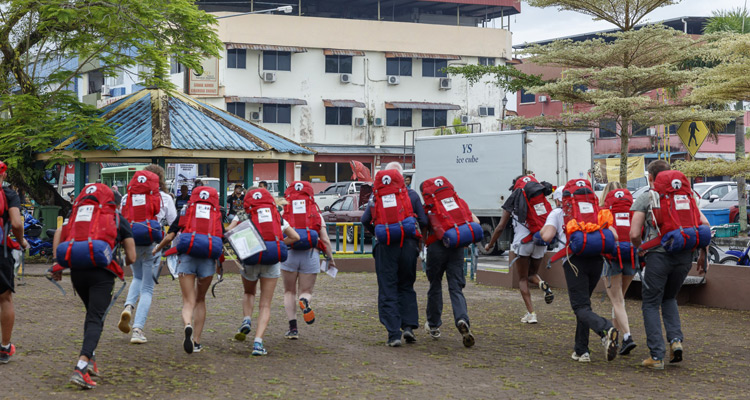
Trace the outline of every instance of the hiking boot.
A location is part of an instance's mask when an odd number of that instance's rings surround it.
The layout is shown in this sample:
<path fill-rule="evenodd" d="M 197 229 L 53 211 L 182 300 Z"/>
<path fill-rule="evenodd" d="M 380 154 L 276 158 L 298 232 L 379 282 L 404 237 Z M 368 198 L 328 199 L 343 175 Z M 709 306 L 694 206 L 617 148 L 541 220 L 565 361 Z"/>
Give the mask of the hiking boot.
<path fill-rule="evenodd" d="M 522 317 L 521 321 L 522 323 L 535 324 L 537 323 L 537 317 L 535 312 L 531 313 L 527 312 L 524 317 Z"/>
<path fill-rule="evenodd" d="M 120 315 L 120 319 L 118 325 L 118 329 L 122 332 L 126 334 L 130 333 L 131 329 L 129 325 L 132 318 L 132 312 L 133 308 L 129 305 L 127 305 Z"/>
<path fill-rule="evenodd" d="M 406 343 L 411 344 L 416 342 L 416 338 L 413 331 L 411 327 L 408 327 L 403 329 L 403 337 Z"/>
<path fill-rule="evenodd" d="M 299 298 L 299 306 L 303 313 L 303 318 L 307 324 L 311 324 L 315 322 L 315 315 L 314 311 L 310 308 L 309 301 L 305 298 Z"/>
<path fill-rule="evenodd" d="M 6 364 L 10 361 L 10 357 L 14 355 L 16 350 L 15 346 L 12 344 L 10 344 L 6 347 L 4 347 L 0 346 L 0 364 Z"/>
<path fill-rule="evenodd" d="M 602 339 L 602 343 L 605 351 L 605 356 L 607 361 L 611 361 L 614 360 L 618 352 L 618 339 L 619 333 L 616 328 L 612 327 L 605 331 L 605 335 Z"/>
<path fill-rule="evenodd" d="M 87 371 L 91 377 L 98 377 L 100 376 L 100 372 L 94 359 L 95 358 L 91 358 L 87 366 Z"/>
<path fill-rule="evenodd" d="M 619 355 L 626 355 L 630 354 L 631 351 L 636 348 L 637 345 L 636 345 L 633 340 L 631 335 L 627 339 L 623 340 L 621 348 L 619 352 Z"/>
<path fill-rule="evenodd" d="M 662 360 L 652 358 L 654 357 L 649 357 L 642 362 L 642 366 L 646 367 L 646 368 L 658 370 L 663 370 L 665 367 L 664 361 Z"/>
<path fill-rule="evenodd" d="M 245 319 L 242 324 L 237 333 L 235 334 L 234 339 L 238 341 L 244 341 L 251 330 L 251 320 L 247 319 Z"/>
<path fill-rule="evenodd" d="M 254 342 L 254 344 L 252 354 L 254 356 L 262 356 L 267 354 L 267 352 L 265 348 L 264 347 L 263 343 L 258 342 Z"/>
<path fill-rule="evenodd" d="M 387 341 L 387 345 L 389 347 L 401 347 L 402 343 L 401 339 L 395 339 Z"/>
<path fill-rule="evenodd" d="M 193 342 L 193 352 L 196 353 L 197 353 L 202 351 L 202 345 L 198 343 Z"/>
<path fill-rule="evenodd" d="M 683 348 L 680 340 L 676 339 L 670 343 L 670 363 L 682 362 Z"/>
<path fill-rule="evenodd" d="M 432 328 L 430 327 L 428 322 L 426 322 L 425 325 L 425 330 L 433 339 L 437 339 L 440 338 L 441 334 L 440 329 L 439 327 Z"/>
<path fill-rule="evenodd" d="M 285 333 L 285 338 L 292 340 L 297 340 L 298 338 L 298 330 L 296 329 L 291 329 Z"/>
<path fill-rule="evenodd" d="M 185 336 L 183 344 L 184 351 L 188 354 L 192 354 L 194 350 L 193 333 L 193 328 L 191 325 L 187 325 L 184 329 Z"/>
<path fill-rule="evenodd" d="M 457 322 L 457 327 L 463 338 L 463 345 L 468 348 L 472 347 L 475 343 L 475 338 L 471 332 L 468 323 L 462 319 Z"/>
<path fill-rule="evenodd" d="M 98 385 L 92 380 L 88 371 L 84 372 L 76 367 L 73 374 L 70 379 L 70 382 L 84 389 L 93 389 Z"/>
<path fill-rule="evenodd" d="M 142 344 L 147 343 L 147 340 L 141 328 L 134 328 L 130 342 L 130 343 L 135 344 Z"/>
<path fill-rule="evenodd" d="M 550 304 L 552 303 L 554 299 L 554 295 L 552 292 L 550 287 L 547 282 L 543 281 L 540 281 L 539 286 L 541 290 L 545 292 L 545 296 L 544 297 L 546 304 Z"/>
<path fill-rule="evenodd" d="M 591 355 L 587 352 L 581 355 L 579 355 L 574 351 L 572 354 L 571 358 L 576 361 L 580 362 L 585 363 L 591 362 L 590 356 Z"/>

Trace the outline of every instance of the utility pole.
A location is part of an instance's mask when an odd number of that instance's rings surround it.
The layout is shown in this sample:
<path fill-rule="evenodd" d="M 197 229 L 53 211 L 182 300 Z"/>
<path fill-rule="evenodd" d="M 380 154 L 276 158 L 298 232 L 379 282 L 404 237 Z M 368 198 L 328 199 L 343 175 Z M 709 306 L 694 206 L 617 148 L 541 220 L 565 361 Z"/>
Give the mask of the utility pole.
<path fill-rule="evenodd" d="M 739 216 L 740 229 L 744 233 L 747 229 L 747 200 L 746 181 L 744 175 L 737 176 L 737 181 Z M 737 162 L 745 159 L 745 140 L 744 115 L 741 115 L 736 118 L 735 135 L 735 158 Z M 736 105 L 736 110 L 744 110 L 743 103 L 742 101 L 738 101 Z"/>

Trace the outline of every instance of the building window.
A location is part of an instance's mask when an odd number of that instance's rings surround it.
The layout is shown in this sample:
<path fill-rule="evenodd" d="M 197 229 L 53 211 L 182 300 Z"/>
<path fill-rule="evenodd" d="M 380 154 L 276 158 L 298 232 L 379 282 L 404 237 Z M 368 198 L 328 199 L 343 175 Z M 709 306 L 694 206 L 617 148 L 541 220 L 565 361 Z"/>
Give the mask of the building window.
<path fill-rule="evenodd" d="M 647 126 L 642 126 L 639 124 L 633 121 L 632 126 L 632 136 L 647 136 Z"/>
<path fill-rule="evenodd" d="M 422 77 L 447 77 L 447 73 L 442 70 L 447 68 L 447 60 L 437 59 L 422 59 Z"/>
<path fill-rule="evenodd" d="M 170 61 L 170 72 L 171 74 L 175 74 L 180 73 L 184 71 L 184 66 L 178 62 L 176 58 L 171 56 Z"/>
<path fill-rule="evenodd" d="M 669 124 L 668 130 L 670 135 L 675 135 L 677 134 L 677 130 L 679 126 L 680 125 L 674 124 L 670 125 Z M 732 133 L 734 133 L 733 131 Z"/>
<path fill-rule="evenodd" d="M 388 58 L 386 65 L 386 75 L 405 76 L 412 76 L 412 58 Z"/>
<path fill-rule="evenodd" d="M 352 107 L 326 107 L 326 125 L 352 125 Z"/>
<path fill-rule="evenodd" d="M 422 127 L 441 127 L 447 125 L 447 110 L 422 110 Z"/>
<path fill-rule="evenodd" d="M 495 107 L 489 107 L 481 106 L 479 109 L 479 116 L 494 116 L 495 114 Z"/>
<path fill-rule="evenodd" d="M 263 106 L 263 123 L 291 123 L 291 105 L 277 105 L 269 104 Z"/>
<path fill-rule="evenodd" d="M 115 75 L 106 77 L 105 81 L 105 85 L 110 86 L 116 86 L 124 84 L 124 75 L 122 71 L 118 70 L 117 70 Z"/>
<path fill-rule="evenodd" d="M 735 134 L 736 126 L 736 120 L 733 119 L 731 122 L 729 122 L 721 132 L 717 132 L 720 134 Z"/>
<path fill-rule="evenodd" d="M 263 51 L 263 69 L 271 71 L 271 70 L 284 71 L 291 71 L 291 52 L 275 51 Z"/>
<path fill-rule="evenodd" d="M 617 122 L 613 119 L 606 119 L 600 121 L 599 126 L 599 138 L 612 138 L 616 137 L 617 133 Z"/>
<path fill-rule="evenodd" d="M 490 66 L 495 66 L 496 64 L 496 60 L 495 58 L 479 57 L 479 65 Z"/>
<path fill-rule="evenodd" d="M 412 109 L 386 109 L 386 120 L 387 126 L 400 127 L 412 127 Z"/>
<path fill-rule="evenodd" d="M 242 69 L 246 68 L 246 49 L 227 49 L 227 68 Z"/>
<path fill-rule="evenodd" d="M 325 58 L 325 73 L 352 73 L 353 56 L 327 55 Z"/>
<path fill-rule="evenodd" d="M 244 119 L 245 117 L 245 103 L 243 102 L 230 102 L 228 103 L 227 104 L 227 112 L 228 112 L 237 116 Z"/>
<path fill-rule="evenodd" d="M 532 93 L 527 93 L 525 90 L 521 90 L 520 95 L 521 99 L 520 103 L 522 104 L 531 103 L 535 103 L 536 101 L 536 95 Z"/>

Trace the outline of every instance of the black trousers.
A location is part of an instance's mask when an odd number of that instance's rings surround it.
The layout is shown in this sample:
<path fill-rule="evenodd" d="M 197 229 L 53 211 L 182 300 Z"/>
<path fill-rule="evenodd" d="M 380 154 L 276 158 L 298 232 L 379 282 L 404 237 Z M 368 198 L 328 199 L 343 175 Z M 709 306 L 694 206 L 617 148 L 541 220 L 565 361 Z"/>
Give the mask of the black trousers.
<path fill-rule="evenodd" d="M 462 319 L 469 323 L 466 301 L 462 291 L 466 283 L 463 269 L 464 261 L 464 248 L 450 249 L 445 247 L 440 240 L 428 245 L 428 252 L 426 264 L 426 275 L 430 283 L 426 308 L 427 320 L 430 327 L 440 327 L 442 323 L 441 317 L 443 308 L 442 285 L 442 280 L 444 273 L 448 284 L 449 292 L 455 323 Z"/>
<path fill-rule="evenodd" d="M 592 257 L 584 257 L 572 256 L 563 265 L 571 306 L 576 316 L 575 350 L 576 354 L 581 355 L 590 351 L 588 347 L 589 341 L 589 328 L 603 338 L 605 331 L 612 327 L 612 322 L 594 313 L 591 307 L 590 298 L 601 276 L 603 264 L 602 258 L 598 256 Z"/>
<path fill-rule="evenodd" d="M 71 269 L 71 281 L 76 292 L 80 297 L 84 304 L 86 309 L 86 316 L 84 326 L 84 335 L 82 347 L 80 355 L 92 358 L 101 336 L 104 322 L 103 318 L 112 297 L 112 293 L 114 286 L 115 275 L 111 272 L 103 268 L 93 268 L 89 269 Z"/>
<path fill-rule="evenodd" d="M 380 321 L 387 328 L 389 340 L 401 339 L 401 329 L 409 327 L 418 328 L 418 309 L 416 293 L 413 287 L 416 277 L 416 263 L 419 250 L 415 239 L 404 239 L 403 247 L 378 243 L 373 250 L 375 260 L 378 285 L 378 308 Z"/>

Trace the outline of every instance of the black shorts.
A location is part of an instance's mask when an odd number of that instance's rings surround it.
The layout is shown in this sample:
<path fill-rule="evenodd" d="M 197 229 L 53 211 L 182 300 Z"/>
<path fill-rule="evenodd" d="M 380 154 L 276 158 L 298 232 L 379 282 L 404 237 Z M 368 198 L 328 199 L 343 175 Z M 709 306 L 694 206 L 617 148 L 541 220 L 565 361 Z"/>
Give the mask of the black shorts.
<path fill-rule="evenodd" d="M 15 287 L 14 276 L 15 272 L 14 267 L 15 262 L 13 257 L 9 255 L 8 257 L 2 257 L 0 252 L 0 294 L 2 294 L 9 290 L 13 292 Z"/>

